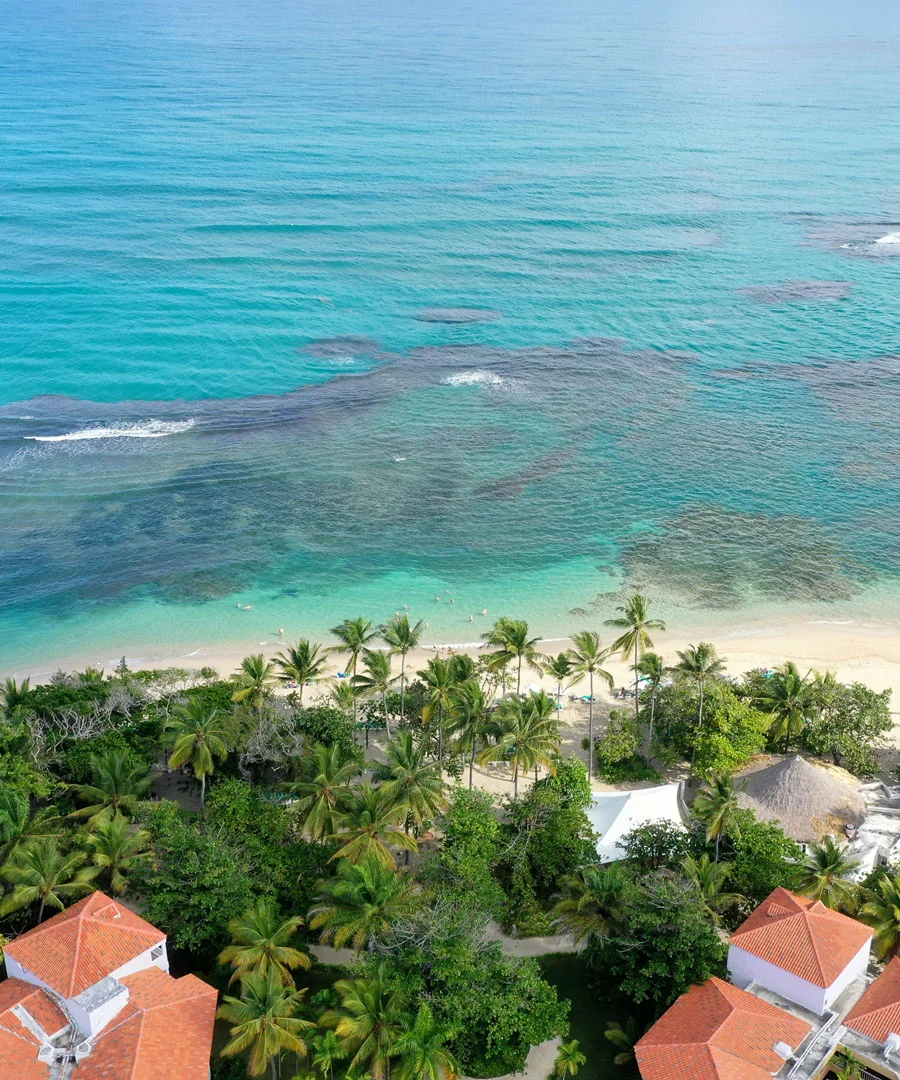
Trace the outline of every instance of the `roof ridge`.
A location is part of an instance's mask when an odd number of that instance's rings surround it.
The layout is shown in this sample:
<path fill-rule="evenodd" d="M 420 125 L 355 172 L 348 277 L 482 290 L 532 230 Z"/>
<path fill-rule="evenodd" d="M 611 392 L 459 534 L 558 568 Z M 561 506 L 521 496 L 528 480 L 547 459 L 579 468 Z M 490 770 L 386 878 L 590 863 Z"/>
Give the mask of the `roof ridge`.
<path fill-rule="evenodd" d="M 810 915 L 813 909 L 809 908 L 805 910 L 797 913 L 802 920 L 804 928 L 809 940 L 815 960 L 816 967 L 820 979 L 824 980 L 826 977 L 822 959 L 817 948 L 816 937 L 810 924 Z"/>
<path fill-rule="evenodd" d="M 77 984 L 76 977 L 80 964 L 80 954 L 84 924 L 84 920 L 81 912 L 75 920 L 77 929 L 75 946 L 71 968 L 67 985 L 67 992 L 64 996 L 69 997 Z"/>

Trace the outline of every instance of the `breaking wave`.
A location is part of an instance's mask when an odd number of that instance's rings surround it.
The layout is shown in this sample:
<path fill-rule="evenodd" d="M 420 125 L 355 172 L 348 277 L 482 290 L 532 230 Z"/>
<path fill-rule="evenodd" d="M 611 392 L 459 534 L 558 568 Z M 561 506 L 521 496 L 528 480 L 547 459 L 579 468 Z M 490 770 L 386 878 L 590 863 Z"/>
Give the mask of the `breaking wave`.
<path fill-rule="evenodd" d="M 95 426 L 59 435 L 47 436 L 24 436 L 28 440 L 51 443 L 123 438 L 160 438 L 184 432 L 193 427 L 195 422 L 191 419 L 180 421 L 166 421 L 150 419 L 136 422 L 127 422 Z"/>
<path fill-rule="evenodd" d="M 458 386 L 473 385 L 496 386 L 502 385 L 505 380 L 501 376 L 486 370 L 478 369 L 459 372 L 444 378 L 440 381 L 445 385 Z"/>

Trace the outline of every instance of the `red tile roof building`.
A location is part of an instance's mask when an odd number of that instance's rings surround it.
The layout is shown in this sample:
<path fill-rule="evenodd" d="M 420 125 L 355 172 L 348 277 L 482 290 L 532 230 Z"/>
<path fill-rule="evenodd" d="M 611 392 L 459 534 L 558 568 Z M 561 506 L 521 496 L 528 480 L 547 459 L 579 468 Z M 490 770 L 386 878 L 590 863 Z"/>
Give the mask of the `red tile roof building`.
<path fill-rule="evenodd" d="M 97 892 L 6 946 L 8 980 L 0 985 L 0 1076 L 26 1080 L 50 1080 L 51 1075 L 80 1080 L 187 1080 L 207 1080 L 217 997 L 216 990 L 191 975 L 176 979 L 169 975 L 164 934 L 119 903 Z"/>
<path fill-rule="evenodd" d="M 810 1025 L 771 1004 L 716 977 L 692 987 L 678 999 L 636 1045 L 635 1053 L 642 1080 L 770 1080 L 811 1031 Z"/>
<path fill-rule="evenodd" d="M 869 959 L 872 931 L 870 927 L 824 906 L 821 902 L 798 896 L 782 888 L 777 888 L 732 935 L 727 964 L 730 980 L 743 989 L 755 983 L 822 1017 L 851 985 L 864 979 Z"/>
<path fill-rule="evenodd" d="M 782 888 L 777 888 L 770 895 L 731 936 L 732 943 L 745 951 L 821 988 L 830 987 L 863 947 L 871 942 L 872 928 L 824 906 L 821 902 L 798 896 Z"/>
<path fill-rule="evenodd" d="M 884 971 L 869 987 L 846 1017 L 844 1022 L 849 1029 L 884 1045 L 891 1034 L 900 1035 L 900 959 L 894 957 L 887 966 Z"/>

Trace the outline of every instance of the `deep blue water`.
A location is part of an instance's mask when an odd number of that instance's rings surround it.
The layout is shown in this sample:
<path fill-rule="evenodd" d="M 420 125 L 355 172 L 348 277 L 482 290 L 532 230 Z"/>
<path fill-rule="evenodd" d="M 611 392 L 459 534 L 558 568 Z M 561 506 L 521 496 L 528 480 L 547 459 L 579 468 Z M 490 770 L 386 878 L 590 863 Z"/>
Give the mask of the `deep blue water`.
<path fill-rule="evenodd" d="M 900 570 L 898 287 L 900 260 L 900 7 L 890 2 L 701 3 L 666 0 L 276 3 L 7 0 L 0 15 L 0 655 L 10 665 L 146 642 L 183 644 L 271 632 L 272 624 L 317 631 L 350 614 L 384 618 L 405 602 L 446 639 L 476 637 L 481 608 L 527 614 L 545 634 L 604 618 L 624 580 L 645 584 L 668 606 L 731 612 L 751 604 L 847 604 L 894 595 Z"/>

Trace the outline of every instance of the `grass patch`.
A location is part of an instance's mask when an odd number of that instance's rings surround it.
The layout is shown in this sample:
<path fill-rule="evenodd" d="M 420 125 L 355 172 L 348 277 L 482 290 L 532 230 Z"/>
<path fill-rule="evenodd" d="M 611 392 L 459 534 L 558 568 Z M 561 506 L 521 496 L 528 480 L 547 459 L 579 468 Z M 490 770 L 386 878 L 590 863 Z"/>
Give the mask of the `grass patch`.
<path fill-rule="evenodd" d="M 634 1064 L 616 1066 L 612 1061 L 618 1051 L 603 1035 L 607 1022 L 615 1020 L 624 1023 L 627 1017 L 618 1006 L 599 1000 L 589 984 L 589 971 L 580 955 L 559 953 L 537 958 L 545 979 L 556 988 L 560 998 L 568 999 L 571 1003 L 569 1038 L 577 1039 L 587 1061 L 578 1074 L 578 1080 L 639 1080 L 639 1074 Z"/>

